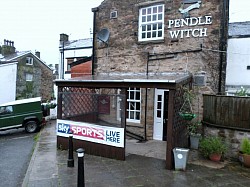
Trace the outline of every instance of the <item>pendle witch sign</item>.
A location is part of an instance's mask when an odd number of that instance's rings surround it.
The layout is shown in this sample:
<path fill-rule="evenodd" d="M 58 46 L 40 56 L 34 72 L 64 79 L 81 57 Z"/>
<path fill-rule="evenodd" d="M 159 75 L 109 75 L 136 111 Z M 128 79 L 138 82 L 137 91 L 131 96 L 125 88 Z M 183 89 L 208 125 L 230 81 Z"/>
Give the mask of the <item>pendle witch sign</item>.
<path fill-rule="evenodd" d="M 213 21 L 211 16 L 206 15 L 204 16 L 194 17 L 190 17 L 189 12 L 195 9 L 199 9 L 201 5 L 202 2 L 197 0 L 183 0 L 180 9 L 179 7 L 179 11 L 183 16 L 184 17 L 180 19 L 168 20 L 168 29 L 171 29 L 186 27 L 184 29 L 170 30 L 169 34 L 172 39 L 180 38 L 199 37 L 206 37 L 207 35 L 207 28 L 201 27 L 197 28 L 196 26 L 200 26 L 211 25 Z"/>
<path fill-rule="evenodd" d="M 83 122 L 78 122 L 66 120 L 59 120 L 58 118 L 57 122 L 57 126 L 56 133 L 57 131 L 57 136 L 68 137 L 71 130 L 72 134 L 73 132 L 73 137 L 74 139 L 83 140 L 91 142 L 103 144 L 112 146 L 117 147 L 124 147 L 124 129 L 122 128 L 111 127 L 95 125 Z"/>

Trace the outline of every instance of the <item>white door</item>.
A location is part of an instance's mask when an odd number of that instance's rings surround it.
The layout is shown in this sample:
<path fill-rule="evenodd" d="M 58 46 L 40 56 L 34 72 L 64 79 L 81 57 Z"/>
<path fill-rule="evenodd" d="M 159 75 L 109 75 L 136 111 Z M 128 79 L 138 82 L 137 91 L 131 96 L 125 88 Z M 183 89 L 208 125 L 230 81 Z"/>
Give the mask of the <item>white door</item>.
<path fill-rule="evenodd" d="M 164 93 L 169 90 L 158 89 L 155 89 L 155 93 L 154 108 L 154 122 L 153 135 L 153 139 L 158 140 L 163 140 L 163 131 L 164 113 Z"/>

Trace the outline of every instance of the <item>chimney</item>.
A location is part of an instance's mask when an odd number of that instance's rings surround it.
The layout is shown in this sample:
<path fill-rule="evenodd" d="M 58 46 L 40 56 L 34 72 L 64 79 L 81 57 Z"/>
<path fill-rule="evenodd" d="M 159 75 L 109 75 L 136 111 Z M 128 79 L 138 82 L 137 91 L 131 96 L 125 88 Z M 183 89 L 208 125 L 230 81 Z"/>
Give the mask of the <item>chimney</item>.
<path fill-rule="evenodd" d="M 15 53 L 14 41 L 12 41 L 4 39 L 4 45 L 2 45 L 2 47 L 1 52 L 3 56 L 9 55 Z"/>
<path fill-rule="evenodd" d="M 35 54 L 39 59 L 40 57 L 40 52 L 38 51 L 36 51 Z"/>
<path fill-rule="evenodd" d="M 60 46 L 64 45 L 63 44 L 63 41 L 64 43 L 69 41 L 69 36 L 66 34 L 62 33 L 61 35 L 60 33 Z"/>

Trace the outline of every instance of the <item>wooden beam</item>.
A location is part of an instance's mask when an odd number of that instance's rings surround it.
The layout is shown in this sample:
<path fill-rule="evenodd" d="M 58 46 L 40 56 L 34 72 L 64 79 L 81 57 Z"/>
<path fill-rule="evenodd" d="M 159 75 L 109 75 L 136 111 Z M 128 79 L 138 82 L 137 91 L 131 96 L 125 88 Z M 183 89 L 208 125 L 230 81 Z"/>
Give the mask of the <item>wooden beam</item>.
<path fill-rule="evenodd" d="M 166 168 L 169 170 L 173 169 L 173 165 L 174 161 L 173 151 L 172 151 L 174 147 L 173 138 L 173 134 L 174 116 L 174 100 L 175 90 L 169 90 L 169 96 L 168 111 L 168 115 L 167 132 L 167 137 L 166 160 Z"/>

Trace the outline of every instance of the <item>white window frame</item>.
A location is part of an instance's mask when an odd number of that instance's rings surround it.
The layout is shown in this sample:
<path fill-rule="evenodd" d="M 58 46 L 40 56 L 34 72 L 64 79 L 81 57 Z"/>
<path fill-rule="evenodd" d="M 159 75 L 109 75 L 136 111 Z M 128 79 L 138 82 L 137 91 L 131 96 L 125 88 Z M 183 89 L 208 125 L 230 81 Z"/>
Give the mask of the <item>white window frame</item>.
<path fill-rule="evenodd" d="M 33 75 L 29 73 L 26 73 L 26 81 L 33 81 Z"/>
<path fill-rule="evenodd" d="M 154 5 L 146 7 L 140 8 L 139 12 L 139 16 L 138 35 L 138 40 L 141 41 L 148 41 L 164 39 L 164 4 L 156 4 L 158 5 Z"/>
<path fill-rule="evenodd" d="M 33 58 L 31 57 L 26 57 L 26 65 L 33 65 Z"/>
<path fill-rule="evenodd" d="M 128 92 L 127 104 L 126 113 L 128 114 L 127 117 L 126 121 L 129 122 L 136 123 L 140 123 L 141 119 L 141 89 L 139 88 L 130 88 L 126 91 Z M 121 108 L 120 101 L 121 103 L 121 98 L 118 97 L 117 100 L 117 119 L 120 120 L 121 120 Z M 136 115 L 136 114 L 139 115 L 139 120 L 138 118 Z M 120 92 L 120 90 L 118 90 L 118 95 Z M 133 113 L 133 117 L 132 115 Z"/>
<path fill-rule="evenodd" d="M 111 11 L 110 14 L 110 19 L 116 19 L 118 16 L 118 12 L 116 11 Z"/>

